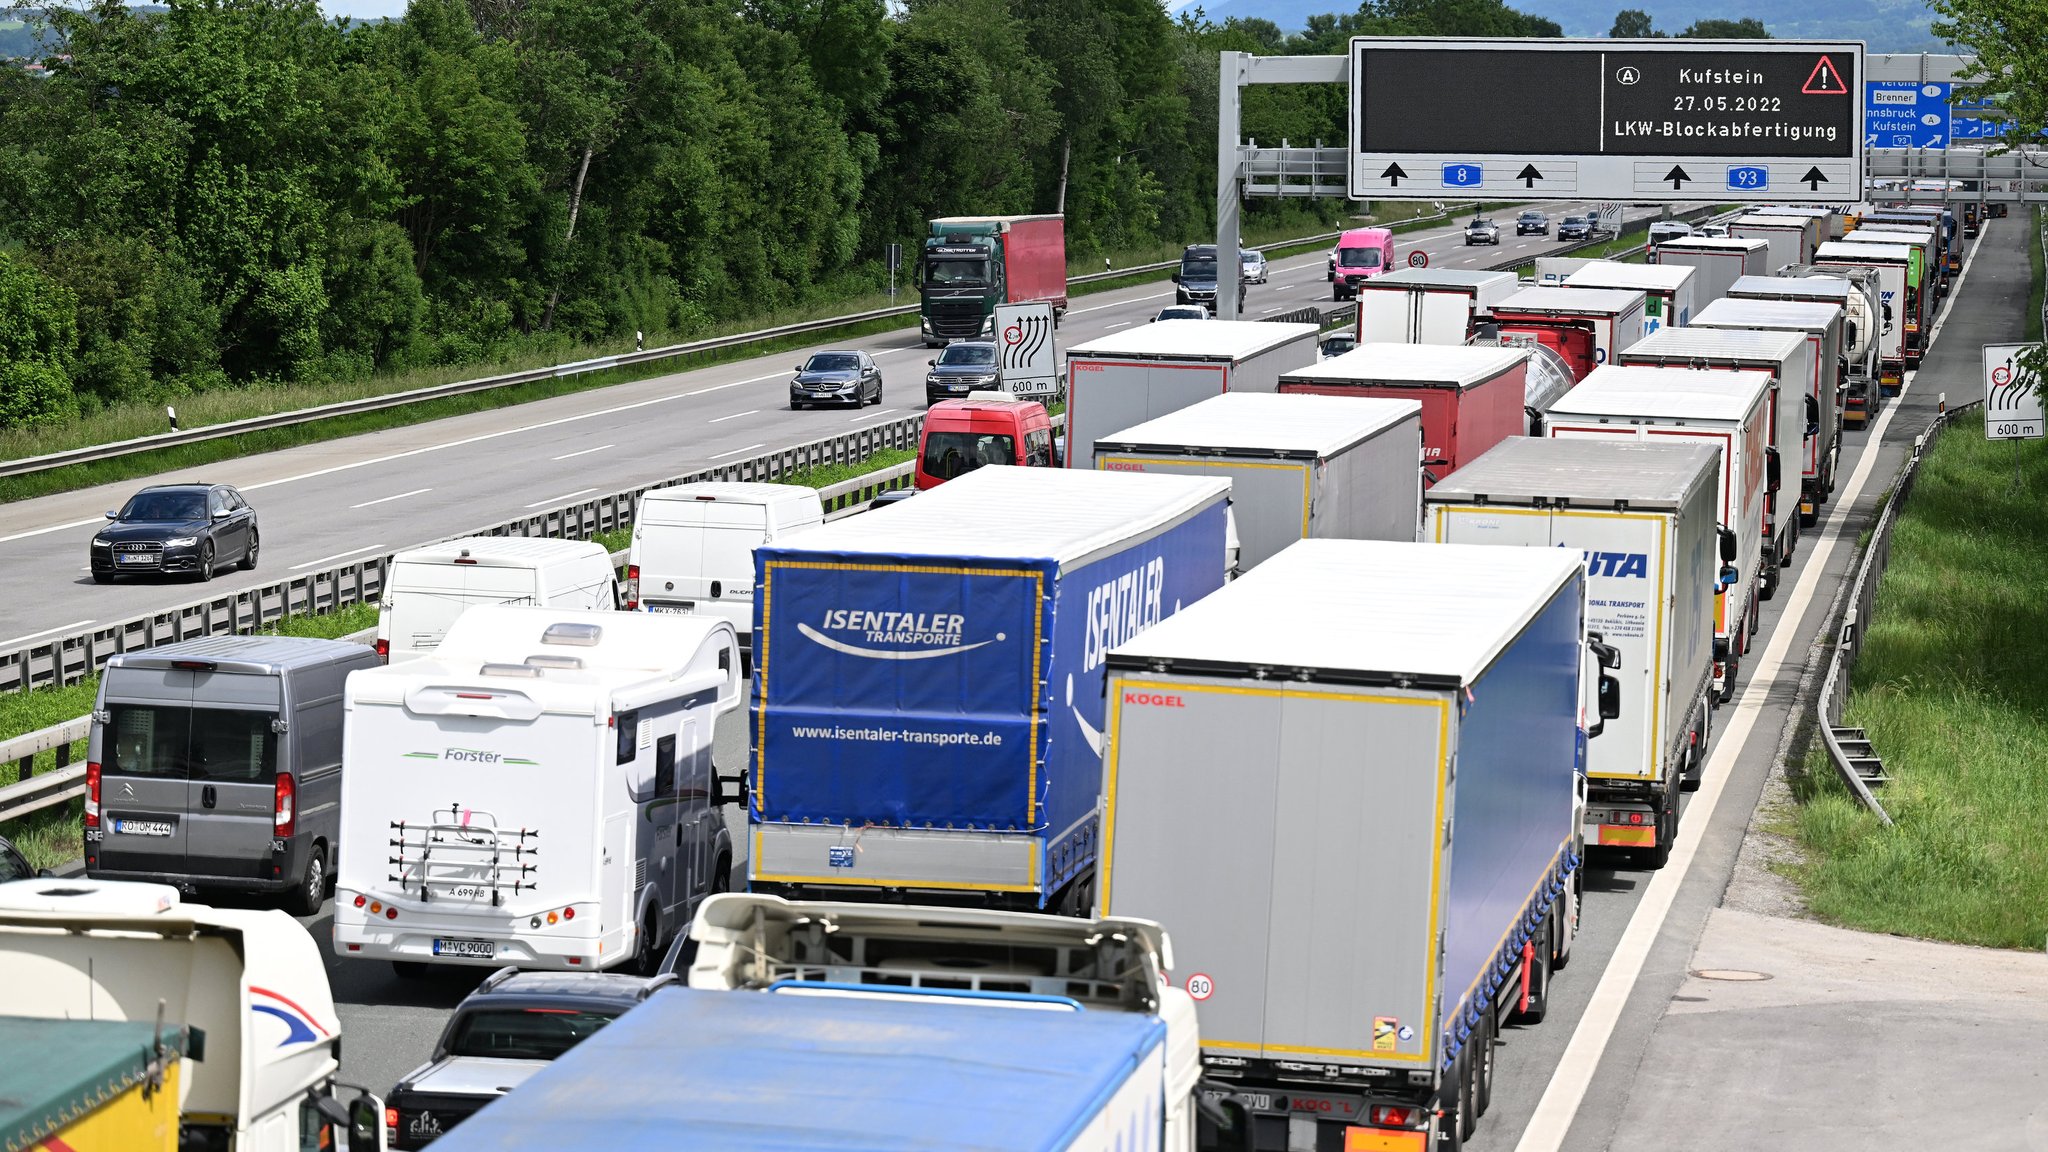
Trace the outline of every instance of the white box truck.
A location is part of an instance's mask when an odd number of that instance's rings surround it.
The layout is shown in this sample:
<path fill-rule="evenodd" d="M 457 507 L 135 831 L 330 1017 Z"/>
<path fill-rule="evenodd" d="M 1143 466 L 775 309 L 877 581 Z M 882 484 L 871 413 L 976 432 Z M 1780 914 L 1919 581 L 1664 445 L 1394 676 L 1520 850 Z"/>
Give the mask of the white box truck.
<path fill-rule="evenodd" d="M 1760 598 L 1776 586 L 1778 569 L 1763 564 L 1761 528 L 1766 491 L 1770 374 L 1762 371 L 1719 371 L 1704 369 L 1611 366 L 1600 370 L 1552 407 L 1548 431 L 1553 438 L 1645 441 L 1655 443 L 1702 441 L 1720 449 L 1717 522 L 1735 532 L 1738 581 L 1715 601 L 1714 685 L 1720 701 L 1731 699 L 1740 666 L 1758 627 Z"/>
<path fill-rule="evenodd" d="M 1763 239 L 1769 242 L 1768 273 L 1774 275 L 1782 267 L 1809 263 L 1821 241 L 1816 221 L 1808 218 L 1782 216 L 1759 212 L 1740 216 L 1729 224 L 1729 236 L 1736 238 Z"/>
<path fill-rule="evenodd" d="M 1305 539 L 1227 588 L 1109 653 L 1112 744 L 1105 790 L 1101 913 L 1170 923 L 1175 945 L 1169 978 L 1198 1001 L 1205 1097 L 1244 1109 L 1255 1135 L 1227 1135 L 1224 1147 L 1425 1149 L 1443 1126 L 1469 1134 L 1491 1092 L 1493 1036 L 1506 1019 L 1541 1020 L 1549 1003 L 1551 971 L 1576 929 L 1573 899 L 1581 853 L 1585 717 L 1613 714 L 1620 684 L 1597 669 L 1586 629 L 1585 563 L 1570 550 Z M 1204 1146 L 1216 1146 L 1216 1126 L 1205 1120 Z M 1589 707 L 1594 682 L 1605 699 Z"/>
<path fill-rule="evenodd" d="M 1422 435 L 1421 404 L 1414 400 L 1306 395 L 1228 393 L 1100 439 L 1094 446 L 1095 469 L 1227 478 L 1240 545 L 1239 571 L 1247 571 L 1298 539 L 1311 538 L 1414 540 L 1420 511 Z"/>
<path fill-rule="evenodd" d="M 649 970 L 704 896 L 727 887 L 734 857 L 723 809 L 729 797 L 712 764 L 714 721 L 741 706 L 740 658 L 732 625 L 718 618 L 497 606 L 473 608 L 454 624 L 433 659 L 357 673 L 348 680 L 343 759 L 343 807 L 333 926 L 333 950 L 343 958 L 391 960 L 401 976 L 421 975 L 428 964 L 594 971 L 637 960 Z"/>
<path fill-rule="evenodd" d="M 1226 392 L 1276 392 L 1280 375 L 1316 363 L 1320 330 L 1317 325 L 1250 321 L 1168 320 L 1113 332 L 1068 350 L 1069 394 L 1063 465 L 1090 470 L 1092 444 L 1106 435 Z"/>
<path fill-rule="evenodd" d="M 1725 299 L 1705 308 L 1694 320 L 1693 328 L 1744 331 L 1783 331 L 1802 335 L 1808 343 L 1810 378 L 1806 381 L 1808 422 L 1801 461 L 1800 525 L 1815 525 L 1820 508 L 1834 491 L 1840 451 L 1843 404 L 1846 397 L 1846 378 L 1841 351 L 1845 328 L 1844 311 L 1832 303 Z"/>
<path fill-rule="evenodd" d="M 1567 288 L 1642 291 L 1645 296 L 1644 336 L 1664 327 L 1684 327 L 1696 310 L 1696 270 L 1690 266 L 1675 264 L 1638 264 L 1599 259 L 1571 274 L 1564 282 Z"/>
<path fill-rule="evenodd" d="M 1908 324 L 1918 324 L 1909 305 L 1910 282 L 1915 270 L 1914 250 L 1910 246 L 1884 243 L 1852 243 L 1837 241 L 1822 245 L 1812 261 L 1815 268 L 1824 272 L 1861 271 L 1874 280 L 1879 313 L 1876 350 L 1877 378 L 1876 398 L 1896 396 L 1902 389 L 1904 372 L 1918 355 L 1908 338 Z"/>
<path fill-rule="evenodd" d="M 1479 323 L 1490 317 L 1493 305 L 1518 291 L 1518 280 L 1512 272 L 1457 269 L 1406 268 L 1358 282 L 1358 343 L 1383 342 L 1460 345 L 1469 341 Z"/>
<path fill-rule="evenodd" d="M 1520 438 L 1505 442 L 1434 487 L 1427 496 L 1427 538 L 1433 542 L 1572 549 L 1584 554 L 1588 575 L 1588 628 L 1620 653 L 1621 713 L 1587 749 L 1589 796 L 1583 834 L 1588 845 L 1646 851 L 1648 867 L 1659 868 L 1667 861 L 1678 829 L 1680 789 L 1697 787 L 1710 733 L 1715 598 L 1739 576 L 1730 561 L 1738 554 L 1734 531 L 1718 525 L 1719 450 L 1704 444 Z"/>
<path fill-rule="evenodd" d="M 1695 312 L 1724 297 L 1737 279 L 1747 275 L 1761 275 L 1768 272 L 1768 241 L 1752 238 L 1694 236 L 1668 241 L 1653 250 L 1649 259 L 1660 266 L 1689 266 L 1695 270 L 1694 302 Z"/>
<path fill-rule="evenodd" d="M 1862 429 L 1879 406 L 1877 347 L 1883 323 L 1875 272 L 1865 268 L 1832 268 L 1824 270 L 1807 270 L 1791 275 L 1744 277 L 1728 293 L 1731 299 L 1807 302 L 1839 307 L 1846 313 L 1841 344 L 1842 372 L 1846 385 L 1842 410 L 1844 423 Z"/>
<path fill-rule="evenodd" d="M 1598 257 L 1556 256 L 1540 256 L 1533 262 L 1533 280 L 1535 285 L 1549 287 L 1563 287 L 1568 278 L 1582 268 L 1599 261 Z"/>
<path fill-rule="evenodd" d="M 1817 428 L 1820 412 L 1817 401 L 1809 405 L 1805 381 L 1811 378 L 1813 355 L 1802 334 L 1792 332 L 1693 328 L 1668 330 L 1654 334 L 1623 354 L 1620 363 L 1633 366 L 1696 368 L 1739 371 L 1758 370 L 1770 373 L 1766 496 L 1762 528 L 1764 563 L 1767 569 L 1790 567 L 1799 534 L 1797 502 L 1782 492 L 1783 484 L 1796 475 L 1810 429 Z M 1768 590 L 1776 591 L 1773 579 Z"/>

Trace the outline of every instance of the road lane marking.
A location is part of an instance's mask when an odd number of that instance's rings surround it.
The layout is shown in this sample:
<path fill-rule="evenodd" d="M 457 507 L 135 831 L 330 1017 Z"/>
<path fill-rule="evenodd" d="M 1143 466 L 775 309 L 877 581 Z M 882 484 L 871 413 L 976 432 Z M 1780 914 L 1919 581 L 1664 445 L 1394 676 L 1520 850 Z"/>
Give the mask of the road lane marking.
<path fill-rule="evenodd" d="M 869 414 L 852 418 L 849 422 L 857 423 L 877 419 L 883 416 L 893 414 L 899 410 L 891 408 L 883 408 Z"/>
<path fill-rule="evenodd" d="M 711 419 L 705 422 L 708 424 L 713 424 L 750 415 L 758 414 L 761 410 L 755 409 Z"/>
<path fill-rule="evenodd" d="M 352 505 L 351 509 L 359 509 L 403 499 L 432 491 L 433 489 L 429 487 L 384 497 Z"/>
<path fill-rule="evenodd" d="M 11 649 L 22 642 L 49 635 L 53 633 L 64 632 L 81 628 L 94 623 L 93 619 L 86 619 L 69 624 L 58 626 L 27 634 L 5 641 L 0 641 L 0 649 Z"/>
<path fill-rule="evenodd" d="M 367 552 L 375 551 L 382 548 L 382 544 L 373 544 L 309 561 L 289 567 L 288 571 L 297 571 L 317 566 L 341 559 Z"/>
<path fill-rule="evenodd" d="M 1131 321 L 1122 321 L 1106 325 L 1105 329 L 1113 329 L 1128 326 L 1135 322 Z"/>
<path fill-rule="evenodd" d="M 1078 309 L 1070 309 L 1068 315 L 1080 315 L 1115 307 L 1120 307 L 1152 300 L 1165 299 L 1173 293 L 1158 293 L 1120 301 Z"/>
<path fill-rule="evenodd" d="M 1903 381 L 1900 393 L 1880 414 L 1845 491 L 1837 496 L 1768 645 L 1734 707 L 1734 716 L 1713 748 L 1704 771 L 1705 782 L 1686 808 L 1669 863 L 1653 874 L 1516 1148 L 1516 1152 L 1557 1152 L 1564 1143 L 1644 965 L 1694 860 L 1740 753 L 1785 668 L 1786 656 L 1833 552 L 1843 535 L 1847 516 L 1868 483 L 1890 423 L 1918 374 L 1917 370 Z M 1959 295 L 1977 249 L 1973 249 L 1958 276 L 1940 320 Z"/>
<path fill-rule="evenodd" d="M 615 447 L 615 444 L 607 444 L 561 455 L 551 458 L 556 462 L 606 450 Z"/>
<path fill-rule="evenodd" d="M 0 543 L 5 543 L 49 533 L 78 527 L 103 523 L 104 517 L 93 518 L 53 525 L 0 537 Z"/>
<path fill-rule="evenodd" d="M 555 497 L 548 498 L 525 505 L 527 509 L 545 506 L 553 506 L 565 503 L 575 497 L 596 491 L 595 486 L 579 490 Z"/>
<path fill-rule="evenodd" d="M 760 443 L 754 444 L 722 453 L 713 455 L 706 459 L 716 460 L 765 447 Z"/>

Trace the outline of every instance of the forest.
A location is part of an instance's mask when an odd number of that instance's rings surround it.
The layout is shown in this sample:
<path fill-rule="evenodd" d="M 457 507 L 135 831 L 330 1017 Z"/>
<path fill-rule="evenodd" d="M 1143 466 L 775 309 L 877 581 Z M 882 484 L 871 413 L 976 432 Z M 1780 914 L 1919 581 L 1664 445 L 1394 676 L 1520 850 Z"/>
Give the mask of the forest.
<path fill-rule="evenodd" d="M 0 67 L 0 428 L 35 427 L 129 401 L 163 402 L 210 389 L 333 382 L 431 365 L 484 365 L 520 350 L 564 351 L 622 333 L 685 338 L 717 322 L 875 290 L 889 242 L 913 242 L 931 215 L 1066 211 L 1071 258 L 1202 238 L 1212 228 L 1217 52 L 1332 53 L 1352 34 L 1557 35 L 1556 25 L 1489 0 L 1377 0 L 1288 36 L 1269 23 L 1171 15 L 1155 0 L 413 0 L 401 21 L 358 23 L 326 19 L 312 0 L 178 0 L 142 11 L 113 2 L 40 12 L 41 68 Z M 1244 130 L 1254 139 L 1343 140 L 1343 91 L 1317 86 L 1252 90 Z M 1345 204 L 1312 208 L 1332 220 Z"/>

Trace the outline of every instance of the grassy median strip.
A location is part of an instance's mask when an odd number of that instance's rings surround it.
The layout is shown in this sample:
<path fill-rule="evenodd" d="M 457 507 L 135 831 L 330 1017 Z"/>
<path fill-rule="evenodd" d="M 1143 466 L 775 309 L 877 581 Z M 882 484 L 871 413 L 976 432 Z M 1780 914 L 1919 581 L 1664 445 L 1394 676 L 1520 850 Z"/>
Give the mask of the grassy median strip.
<path fill-rule="evenodd" d="M 2040 949 L 2048 937 L 2048 768 L 2048 473 L 2048 443 L 1986 441 L 1973 418 L 1967 416 L 1930 449 L 1896 528 L 1892 552 L 1855 672 L 1845 723 L 1865 727 L 1891 778 L 1877 793 L 1896 825 L 1885 829 L 1850 796 L 1820 753 L 1810 758 L 1794 825 L 1807 854 L 1797 873 L 1810 908 L 1824 919 L 1854 928 L 1995 947 Z"/>

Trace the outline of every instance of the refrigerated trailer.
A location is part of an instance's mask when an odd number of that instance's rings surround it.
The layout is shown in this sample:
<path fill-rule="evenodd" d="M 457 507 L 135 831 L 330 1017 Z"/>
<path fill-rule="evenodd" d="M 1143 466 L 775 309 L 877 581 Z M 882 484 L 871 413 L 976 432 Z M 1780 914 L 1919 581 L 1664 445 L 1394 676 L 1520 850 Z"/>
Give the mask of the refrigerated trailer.
<path fill-rule="evenodd" d="M 1068 350 L 1069 395 L 1063 464 L 1068 468 L 1092 469 L 1092 445 L 1107 435 L 1226 392 L 1275 392 L 1281 375 L 1317 362 L 1320 329 L 1317 325 L 1250 321 L 1167 320 L 1116 331 Z"/>
<path fill-rule="evenodd" d="M 1839 269 L 1864 270 L 1874 278 L 1880 317 L 1877 327 L 1877 397 L 1897 396 L 1903 385 L 1903 374 L 1917 353 L 1907 342 L 1907 326 L 1915 315 L 1909 299 L 1909 280 L 1914 268 L 1914 252 L 1909 246 L 1896 244 L 1832 242 L 1821 246 L 1812 261 L 1815 268 L 1824 272 Z"/>
<path fill-rule="evenodd" d="M 1768 272 L 1774 274 L 1781 267 L 1810 262 L 1818 244 L 1823 242 L 1817 221 L 1812 218 L 1774 215 L 1762 211 L 1742 216 L 1729 223 L 1729 236 L 1736 238 L 1763 239 L 1769 243 Z"/>
<path fill-rule="evenodd" d="M 1085 907 L 1098 853 L 1104 712 L 1102 663 L 1108 649 L 1223 586 L 1228 485 L 1225 479 L 1018 467 L 978 469 L 880 514 L 853 516 L 757 549 L 757 636 L 767 637 L 754 669 L 750 889 L 790 897 L 978 904 L 1033 911 Z"/>
<path fill-rule="evenodd" d="M 1766 492 L 1770 376 L 1768 372 L 1646 367 L 1608 367 L 1600 370 L 1556 404 L 1548 415 L 1549 433 L 1553 438 L 1662 443 L 1704 442 L 1720 450 L 1717 523 L 1735 532 L 1738 580 L 1715 601 L 1714 683 L 1720 701 L 1731 699 L 1741 662 L 1756 632 L 1760 616 L 1759 600 L 1776 588 L 1778 569 L 1763 562 L 1761 529 Z"/>
<path fill-rule="evenodd" d="M 1093 448 L 1098 471 L 1159 473 L 1224 478 L 1230 482 L 1230 502 L 1240 541 L 1240 570 L 1248 570 L 1300 538 L 1414 540 L 1421 508 L 1422 405 L 1416 401 L 1357 397 L 1234 393 L 1222 395 L 1099 440 Z"/>
<path fill-rule="evenodd" d="M 1721 555 L 1736 556 L 1734 532 L 1717 524 L 1719 451 L 1704 444 L 1519 438 L 1505 442 L 1434 487 L 1427 496 L 1426 538 L 1432 542 L 1568 549 L 1584 555 L 1588 573 L 1588 628 L 1620 653 L 1621 712 L 1587 748 L 1589 795 L 1583 833 L 1587 845 L 1647 851 L 1649 867 L 1661 868 L 1669 856 L 1680 819 L 1679 790 L 1698 786 L 1710 729 L 1715 597 L 1739 574 Z"/>
<path fill-rule="evenodd" d="M 1787 275 L 1743 277 L 1728 293 L 1731 300 L 1756 300 L 1807 303 L 1837 307 L 1844 313 L 1840 346 L 1840 373 L 1844 383 L 1842 417 L 1845 424 L 1863 428 L 1882 402 L 1877 385 L 1877 342 L 1883 324 L 1875 276 L 1871 270 L 1840 267 L 1816 271 L 1809 267 Z"/>
<path fill-rule="evenodd" d="M 1571 365 L 1575 378 L 1581 380 L 1598 366 L 1611 362 L 1617 352 L 1633 344 L 1642 335 L 1646 311 L 1646 296 L 1639 291 L 1554 287 L 1533 287 L 1524 289 L 1495 307 L 1494 319 L 1502 336 L 1527 335 L 1554 349 Z"/>
<path fill-rule="evenodd" d="M 1529 355 L 1520 348 L 1497 346 L 1451 346 L 1377 343 L 1361 345 L 1342 355 L 1283 375 L 1279 388 L 1282 393 L 1413 400 L 1421 403 L 1423 445 L 1421 462 L 1425 486 L 1508 436 L 1519 435 L 1525 430 Z"/>
<path fill-rule="evenodd" d="M 1425 1148 L 1440 1124 L 1469 1132 L 1491 1087 L 1493 1035 L 1510 1016 L 1539 1021 L 1548 1009 L 1551 971 L 1574 934 L 1588 685 L 1614 698 L 1620 686 L 1590 665 L 1584 563 L 1576 551 L 1307 539 L 1214 596 L 1114 649 L 1109 657 L 1112 746 L 1104 799 L 1103 913 L 1170 923 L 1175 948 L 1169 978 L 1198 1000 L 1205 1096 L 1231 1097 L 1251 1114 L 1251 1148 Z"/>
<path fill-rule="evenodd" d="M 1800 334 L 1807 342 L 1809 375 L 1806 383 L 1808 424 L 1801 459 L 1801 492 L 1799 513 L 1803 527 L 1816 524 L 1820 506 L 1833 494 L 1839 460 L 1843 405 L 1847 387 L 1841 352 L 1846 320 L 1842 308 L 1826 303 L 1725 299 L 1705 308 L 1693 321 L 1694 328 L 1742 331 L 1779 331 Z"/>
<path fill-rule="evenodd" d="M 1932 226 L 1880 226 L 1853 230 L 1846 234 L 1842 242 L 1848 244 L 1897 245 L 1911 252 L 1905 281 L 1904 306 L 1901 312 L 1905 362 L 1907 368 L 1917 368 L 1923 356 L 1936 309 L 1939 259 L 1936 231 Z"/>
<path fill-rule="evenodd" d="M 1358 343 L 1383 342 L 1457 345 L 1467 343 L 1480 323 L 1490 317 L 1493 306 L 1519 289 L 1514 273 L 1457 269 L 1410 268 L 1392 272 L 1358 283 Z"/>
<path fill-rule="evenodd" d="M 1664 327 L 1681 327 L 1689 323 L 1696 306 L 1697 272 L 1691 266 L 1673 263 L 1637 264 L 1611 260 L 1596 260 L 1568 276 L 1564 282 L 1567 288 L 1639 291 L 1646 297 L 1642 334 L 1646 336 Z"/>
<path fill-rule="evenodd" d="M 1692 267 L 1695 271 L 1695 312 L 1724 297 L 1737 279 L 1743 276 L 1766 274 L 1769 248 L 1768 241 L 1752 238 L 1694 236 L 1665 241 L 1652 250 L 1650 260 L 1659 265 Z"/>

